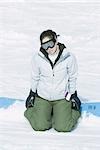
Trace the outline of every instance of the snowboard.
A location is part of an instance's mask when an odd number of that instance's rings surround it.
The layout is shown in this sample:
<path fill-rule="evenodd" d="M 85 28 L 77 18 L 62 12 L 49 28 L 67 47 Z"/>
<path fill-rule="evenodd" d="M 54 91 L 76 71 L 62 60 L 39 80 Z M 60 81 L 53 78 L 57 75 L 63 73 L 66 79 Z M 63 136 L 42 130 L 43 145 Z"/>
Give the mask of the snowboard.
<path fill-rule="evenodd" d="M 88 113 L 92 113 L 93 115 L 98 116 L 100 117 L 100 102 L 85 102 L 81 104 L 81 109 L 82 113 L 85 112 L 88 114 Z M 2 108 L 6 109 L 10 106 L 17 102 L 17 101 L 23 103 L 24 106 L 25 104 L 25 100 L 17 99 L 14 98 L 0 97 L 0 108 Z"/>

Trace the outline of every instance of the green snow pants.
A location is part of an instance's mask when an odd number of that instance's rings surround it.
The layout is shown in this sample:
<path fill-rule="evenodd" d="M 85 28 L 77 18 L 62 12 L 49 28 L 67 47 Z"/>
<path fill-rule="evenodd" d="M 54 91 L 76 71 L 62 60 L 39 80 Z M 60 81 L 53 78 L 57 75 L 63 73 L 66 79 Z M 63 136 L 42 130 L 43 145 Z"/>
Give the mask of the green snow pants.
<path fill-rule="evenodd" d="M 78 119 L 80 116 L 81 115 L 80 112 L 75 110 L 71 108 L 71 102 L 69 102 L 64 99 L 54 101 L 50 101 L 43 99 L 39 97 L 37 97 L 35 98 L 34 107 L 33 107 L 28 108 L 24 113 L 24 116 L 27 118 L 31 125 L 34 130 L 39 131 L 44 131 L 49 129 L 53 127 L 56 130 L 60 132 L 68 132 L 72 130 L 74 130 L 73 129 L 77 123 Z"/>

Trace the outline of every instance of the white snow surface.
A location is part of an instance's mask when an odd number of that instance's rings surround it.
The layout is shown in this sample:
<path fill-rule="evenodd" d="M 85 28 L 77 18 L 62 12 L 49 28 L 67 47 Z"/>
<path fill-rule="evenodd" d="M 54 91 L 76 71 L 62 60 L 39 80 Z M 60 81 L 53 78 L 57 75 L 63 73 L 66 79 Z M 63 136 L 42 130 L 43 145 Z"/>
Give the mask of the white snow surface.
<path fill-rule="evenodd" d="M 34 131 L 30 126 L 30 125 L 23 115 L 25 108 L 22 102 L 16 102 L 16 103 L 12 105 L 7 109 L 0 109 L 0 150 L 41 150 L 68 150 L 99 150 L 100 148 L 100 142 L 99 144 L 100 138 L 100 121 L 99 117 L 94 116 L 91 114 L 85 114 L 87 113 L 82 114 L 82 116 L 79 120 L 77 128 L 73 131 L 69 133 L 62 133 L 58 132 L 53 129 L 43 132 L 44 131 Z"/>
<path fill-rule="evenodd" d="M 100 5 L 99 0 L 87 0 L 83 0 L 79 2 L 70 2 L 58 0 L 52 1 L 53 0 L 43 1 L 35 0 L 31 1 L 19 0 L 1 0 L 0 3 L 0 97 L 9 97 L 21 99 L 25 100 L 29 92 L 30 86 L 30 71 L 31 59 L 34 52 L 35 51 L 39 50 L 39 36 L 42 31 L 50 28 L 54 30 L 59 34 L 60 34 L 59 41 L 64 42 L 66 45 L 68 50 L 72 52 L 76 55 L 78 62 L 79 72 L 77 85 L 78 93 L 83 99 L 90 101 L 100 101 L 100 94 L 99 90 L 100 80 L 100 18 Z M 25 107 L 22 102 L 16 102 L 15 104 L 11 105 L 8 109 L 0 108 L 0 150 L 62 150 L 100 150 L 100 117 L 93 116 L 92 114 L 88 114 L 84 113 L 80 119 L 77 128 L 73 131 L 69 133 L 59 133 L 53 129 L 43 132 L 37 132 L 32 129 L 27 121 L 24 116 Z M 84 3 L 80 2 L 84 1 Z"/>

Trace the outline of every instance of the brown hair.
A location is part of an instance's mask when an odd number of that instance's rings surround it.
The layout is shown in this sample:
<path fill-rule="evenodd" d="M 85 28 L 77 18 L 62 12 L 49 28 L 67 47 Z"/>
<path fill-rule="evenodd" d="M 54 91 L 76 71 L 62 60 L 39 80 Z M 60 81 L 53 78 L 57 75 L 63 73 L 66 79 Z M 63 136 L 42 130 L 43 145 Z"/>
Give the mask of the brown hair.
<path fill-rule="evenodd" d="M 57 35 L 56 32 L 55 32 L 51 30 L 45 30 L 47 31 L 43 31 L 40 36 L 40 42 L 42 43 L 43 38 L 45 37 L 49 37 L 51 39 L 55 39 L 56 40 L 57 39 Z"/>

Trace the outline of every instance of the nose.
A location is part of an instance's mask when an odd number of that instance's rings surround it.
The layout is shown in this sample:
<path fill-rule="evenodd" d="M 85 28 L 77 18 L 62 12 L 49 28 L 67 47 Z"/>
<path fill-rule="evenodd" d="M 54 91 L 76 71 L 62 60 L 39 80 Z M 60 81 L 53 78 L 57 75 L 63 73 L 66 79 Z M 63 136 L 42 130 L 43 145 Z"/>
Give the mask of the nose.
<path fill-rule="evenodd" d="M 47 51 L 49 51 L 53 48 L 48 47 Z"/>

